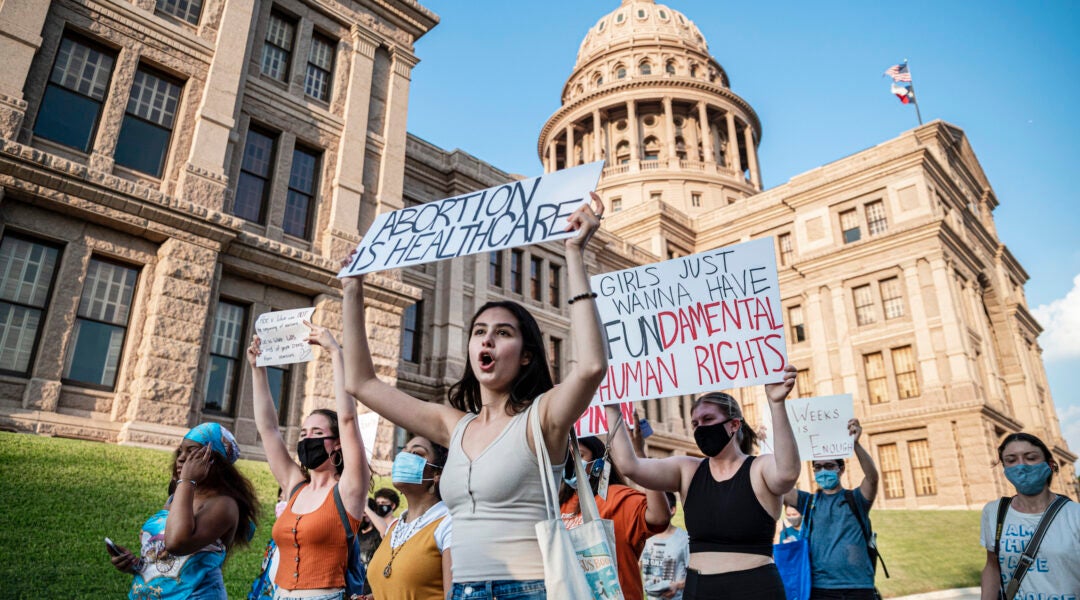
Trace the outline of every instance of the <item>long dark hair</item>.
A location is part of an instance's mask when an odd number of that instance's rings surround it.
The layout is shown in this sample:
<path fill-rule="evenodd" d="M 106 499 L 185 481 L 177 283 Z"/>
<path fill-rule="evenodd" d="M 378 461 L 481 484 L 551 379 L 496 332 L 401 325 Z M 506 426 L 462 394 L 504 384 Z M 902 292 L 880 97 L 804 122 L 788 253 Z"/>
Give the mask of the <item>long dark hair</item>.
<path fill-rule="evenodd" d="M 338 416 L 335 410 L 324 408 L 313 409 L 311 415 L 317 414 L 325 416 L 330 423 L 331 437 L 336 439 L 340 439 Z M 338 477 L 343 473 L 344 467 L 343 457 L 340 449 L 330 453 L 330 459 L 336 470 Z M 310 476 L 306 472 L 306 468 L 302 468 L 306 477 L 310 480 Z"/>
<path fill-rule="evenodd" d="M 737 401 L 731 395 L 721 392 L 710 392 L 696 399 L 691 407 L 691 414 L 706 402 L 715 405 L 730 419 L 739 419 L 741 423 L 739 430 L 734 434 L 742 452 L 749 455 L 753 453 L 758 440 L 757 434 L 747 422 Z"/>
<path fill-rule="evenodd" d="M 593 461 L 602 458 L 611 463 L 611 469 L 609 477 L 609 485 L 626 485 L 616 465 L 610 456 L 605 456 L 606 446 L 595 435 L 578 439 L 579 444 L 587 448 L 593 457 Z M 577 483 L 577 489 L 572 488 L 563 481 L 560 487 L 559 498 L 560 505 L 565 504 L 582 486 L 581 482 Z M 568 457 L 564 465 L 565 476 L 573 477 L 575 472 L 572 453 L 568 453 Z M 589 484 L 594 496 L 598 493 L 600 475 L 594 477 L 590 476 Z"/>
<path fill-rule="evenodd" d="M 528 408 L 536 397 L 554 386 L 548 366 L 548 362 L 539 325 L 529 311 L 519 304 L 511 301 L 493 301 L 485 304 L 474 314 L 469 326 L 470 338 L 478 317 L 485 311 L 492 308 L 503 308 L 511 312 L 517 318 L 523 343 L 522 352 L 530 357 L 529 363 L 521 367 L 511 387 L 509 400 L 506 406 L 507 413 L 511 415 L 519 414 Z M 473 371 L 468 355 L 465 370 L 461 379 L 450 387 L 447 393 L 448 402 L 452 407 L 466 412 L 479 413 L 482 407 L 479 383 Z"/>
<path fill-rule="evenodd" d="M 1006 447 L 1013 442 L 1027 442 L 1040 449 L 1046 462 L 1051 466 L 1051 472 L 1050 476 L 1047 480 L 1047 486 L 1049 486 L 1057 466 L 1057 463 L 1045 443 L 1039 438 L 1029 433 L 1023 432 L 1016 432 L 1006 436 L 999 445 L 997 451 L 999 462 L 1003 460 L 1003 454 Z"/>
<path fill-rule="evenodd" d="M 199 489 L 213 490 L 217 495 L 231 497 L 238 505 L 238 517 L 235 531 L 231 540 L 226 545 L 229 551 L 236 545 L 247 546 L 250 541 L 250 535 L 258 522 L 259 506 L 253 485 L 227 458 L 216 451 L 212 451 L 213 457 L 206 477 L 197 483 Z M 180 448 L 174 452 L 170 473 L 175 477 L 176 471 L 176 461 L 180 453 Z M 169 491 L 170 495 L 174 493 L 178 481 L 174 479 L 170 482 Z"/>

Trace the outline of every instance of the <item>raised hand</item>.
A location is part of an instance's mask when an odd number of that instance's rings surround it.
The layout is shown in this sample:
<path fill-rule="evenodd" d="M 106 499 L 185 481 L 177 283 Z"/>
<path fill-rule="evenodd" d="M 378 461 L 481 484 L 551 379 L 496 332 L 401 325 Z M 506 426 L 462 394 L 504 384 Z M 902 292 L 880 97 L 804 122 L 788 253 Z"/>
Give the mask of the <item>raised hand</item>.
<path fill-rule="evenodd" d="M 848 421 L 848 429 L 849 433 L 853 438 L 853 443 L 858 444 L 860 438 L 862 433 L 862 428 L 860 422 L 856 417 Z"/>
<path fill-rule="evenodd" d="M 246 351 L 246 357 L 250 365 L 253 369 L 257 368 L 257 361 L 258 357 L 261 353 L 261 346 L 260 348 L 261 340 L 257 335 L 253 335 L 252 340 Z"/>
<path fill-rule="evenodd" d="M 328 350 L 340 350 L 340 345 L 329 330 L 325 327 L 317 326 L 306 320 L 301 322 L 311 330 L 306 339 L 307 343 L 320 346 Z"/>
<path fill-rule="evenodd" d="M 213 463 L 213 452 L 209 444 L 207 444 L 189 454 L 185 459 L 181 469 L 179 479 L 184 480 L 193 480 L 196 482 L 201 482 L 206 478 Z"/>
<path fill-rule="evenodd" d="M 587 244 L 599 226 L 605 210 L 605 206 L 599 195 L 594 192 L 590 192 L 592 202 L 584 204 L 572 213 L 568 219 L 567 231 L 577 231 L 578 235 L 566 239 L 565 245 L 568 250 L 582 250 Z"/>
<path fill-rule="evenodd" d="M 779 383 L 767 384 L 764 386 L 766 394 L 770 402 L 779 403 L 783 403 L 791 391 L 794 387 L 797 373 L 797 369 L 794 365 L 788 364 L 785 369 L 783 381 Z"/>

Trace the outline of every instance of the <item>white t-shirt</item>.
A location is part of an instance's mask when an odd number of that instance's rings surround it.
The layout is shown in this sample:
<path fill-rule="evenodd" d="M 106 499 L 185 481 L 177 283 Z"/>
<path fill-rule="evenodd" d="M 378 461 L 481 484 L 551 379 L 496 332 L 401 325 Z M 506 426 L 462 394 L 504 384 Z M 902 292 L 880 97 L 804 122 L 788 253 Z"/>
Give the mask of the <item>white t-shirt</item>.
<path fill-rule="evenodd" d="M 1059 512 L 1047 530 L 1033 562 L 1018 591 L 1015 600 L 1077 600 L 1080 596 L 1080 504 L 1069 502 Z M 1011 578 L 1021 556 L 1044 513 L 1030 514 L 1018 512 L 1011 505 L 1007 512 L 1001 534 L 998 558 L 1003 580 L 1007 583 Z M 981 527 L 981 545 L 989 551 L 993 551 L 999 499 L 987 504 L 983 509 Z"/>
<path fill-rule="evenodd" d="M 689 557 L 689 541 L 687 532 L 679 527 L 670 535 L 658 535 L 648 538 L 643 549 L 640 560 L 647 598 L 662 598 L 661 594 L 667 591 L 673 583 L 685 580 Z M 682 600 L 683 590 L 678 590 L 671 600 Z"/>
<path fill-rule="evenodd" d="M 440 553 L 450 546 L 452 527 L 452 520 L 447 506 L 441 500 L 427 510 L 417 521 L 408 523 L 404 528 L 405 523 L 400 522 L 400 518 L 394 519 L 391 524 L 397 523 L 399 526 L 394 528 L 401 531 L 391 532 L 391 547 L 396 548 L 405 542 L 415 533 L 439 518 L 444 517 L 434 531 L 434 536 L 437 547 Z"/>

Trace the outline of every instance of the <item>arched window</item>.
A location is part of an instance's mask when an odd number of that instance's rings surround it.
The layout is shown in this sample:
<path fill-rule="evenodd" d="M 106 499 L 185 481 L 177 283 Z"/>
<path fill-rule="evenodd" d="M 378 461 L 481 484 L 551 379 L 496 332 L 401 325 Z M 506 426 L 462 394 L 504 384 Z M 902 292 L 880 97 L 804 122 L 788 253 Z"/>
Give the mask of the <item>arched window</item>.
<path fill-rule="evenodd" d="M 580 95 L 584 93 L 584 89 L 583 85 L 579 83 L 580 84 L 577 84 L 574 91 L 575 91 L 575 95 Z"/>
<path fill-rule="evenodd" d="M 622 65 L 618 65 L 616 68 L 616 79 L 622 79 L 626 77 L 626 68 Z"/>
<path fill-rule="evenodd" d="M 603 83 L 603 77 L 601 74 L 597 73 L 598 74 L 594 74 L 594 78 L 593 80 L 594 86 L 598 87 L 602 85 Z"/>
<path fill-rule="evenodd" d="M 630 159 L 630 147 L 628 142 L 624 140 L 619 142 L 616 147 L 616 162 L 619 164 L 627 164 Z"/>
<path fill-rule="evenodd" d="M 651 70 L 651 64 L 647 60 L 639 64 L 639 71 L 641 75 L 651 75 L 652 71 Z"/>
<path fill-rule="evenodd" d="M 654 136 L 645 137 L 644 144 L 644 160 L 648 161 L 655 160 L 659 160 L 660 154 L 660 141 Z"/>
<path fill-rule="evenodd" d="M 685 139 L 681 136 L 676 136 L 675 139 L 675 150 L 677 157 L 681 160 L 687 160 L 686 146 Z"/>
<path fill-rule="evenodd" d="M 676 68 L 675 61 L 669 59 L 665 66 L 665 70 L 667 74 L 672 75 L 676 75 Z"/>
<path fill-rule="evenodd" d="M 691 64 L 690 69 L 690 77 L 692 78 L 696 78 L 697 76 L 697 65 L 695 64 Z"/>

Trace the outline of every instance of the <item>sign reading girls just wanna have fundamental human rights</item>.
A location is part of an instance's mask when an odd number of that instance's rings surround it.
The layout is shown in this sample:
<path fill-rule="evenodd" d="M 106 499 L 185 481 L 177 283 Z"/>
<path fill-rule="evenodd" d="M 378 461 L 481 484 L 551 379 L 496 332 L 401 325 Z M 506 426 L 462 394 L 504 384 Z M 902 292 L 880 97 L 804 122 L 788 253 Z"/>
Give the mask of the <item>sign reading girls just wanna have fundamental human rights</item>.
<path fill-rule="evenodd" d="M 590 201 L 589 193 L 596 187 L 603 165 L 600 161 L 524 180 L 511 182 L 472 193 L 418 205 L 378 215 L 359 245 L 351 263 L 338 274 L 342 277 L 420 264 L 474 254 L 562 239 L 576 235 L 567 231 L 568 218 L 578 207 Z"/>
<path fill-rule="evenodd" d="M 594 398 L 594 404 L 608 404 L 726 389 L 782 381 L 787 359 L 773 238 L 769 237 L 645 266 L 593 276 L 591 281 L 608 346 L 608 371 Z"/>

